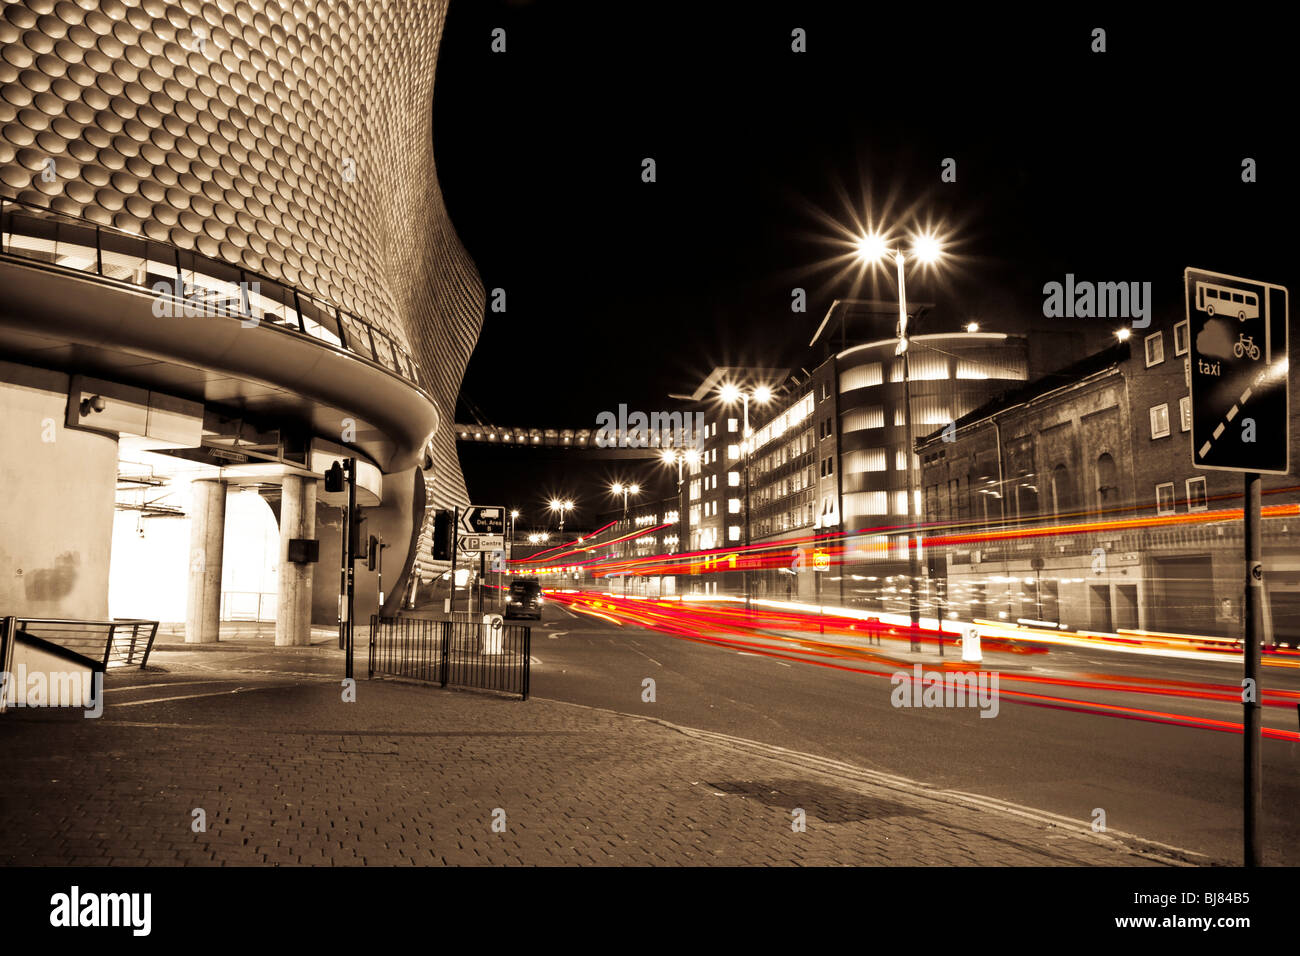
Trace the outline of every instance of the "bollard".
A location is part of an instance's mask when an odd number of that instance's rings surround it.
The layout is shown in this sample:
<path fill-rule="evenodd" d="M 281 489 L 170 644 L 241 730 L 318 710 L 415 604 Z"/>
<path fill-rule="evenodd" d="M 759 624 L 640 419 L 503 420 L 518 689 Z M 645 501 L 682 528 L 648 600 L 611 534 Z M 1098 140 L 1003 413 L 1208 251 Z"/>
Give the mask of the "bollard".
<path fill-rule="evenodd" d="M 966 626 L 962 641 L 962 662 L 980 663 L 982 661 L 980 645 L 980 636 L 977 628 L 973 626 Z"/>

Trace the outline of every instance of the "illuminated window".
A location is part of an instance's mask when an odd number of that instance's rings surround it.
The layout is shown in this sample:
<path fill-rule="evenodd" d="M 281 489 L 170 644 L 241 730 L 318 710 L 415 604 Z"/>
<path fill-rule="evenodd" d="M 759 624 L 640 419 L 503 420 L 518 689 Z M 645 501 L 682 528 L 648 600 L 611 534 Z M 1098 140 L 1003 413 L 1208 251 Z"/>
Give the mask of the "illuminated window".
<path fill-rule="evenodd" d="M 1151 436 L 1153 440 L 1169 436 L 1170 432 L 1169 411 L 1167 402 L 1150 408 Z"/>
<path fill-rule="evenodd" d="M 1184 396 L 1179 400 L 1180 418 L 1180 426 L 1183 433 L 1191 430 L 1191 401 L 1190 396 Z"/>
<path fill-rule="evenodd" d="M 727 457 L 729 461 L 737 460 L 740 456 L 740 450 L 739 445 L 732 444 L 727 447 Z"/>
<path fill-rule="evenodd" d="M 1163 346 L 1163 335 L 1160 331 L 1144 338 L 1145 348 L 1146 366 L 1149 367 L 1163 363 L 1164 359 Z"/>
<path fill-rule="evenodd" d="M 728 499 L 728 514 L 739 514 L 741 510 L 741 501 L 737 498 Z"/>
<path fill-rule="evenodd" d="M 1186 355 L 1189 351 L 1189 323 L 1186 319 L 1174 325 L 1174 342 L 1176 355 Z"/>
<path fill-rule="evenodd" d="M 740 526 L 733 525 L 728 527 L 728 540 L 732 542 L 738 542 L 741 537 L 741 530 Z"/>
<path fill-rule="evenodd" d="M 1174 493 L 1174 484 L 1171 482 L 1167 482 L 1156 485 L 1156 493 L 1157 513 L 1160 515 L 1170 515 L 1175 512 Z"/>
<path fill-rule="evenodd" d="M 1187 508 L 1189 512 L 1206 511 L 1208 504 L 1207 499 L 1206 480 L 1203 476 L 1186 479 Z"/>
<path fill-rule="evenodd" d="M 727 480 L 729 487 L 739 487 L 741 483 L 741 476 L 739 472 L 733 471 L 729 471 Z"/>

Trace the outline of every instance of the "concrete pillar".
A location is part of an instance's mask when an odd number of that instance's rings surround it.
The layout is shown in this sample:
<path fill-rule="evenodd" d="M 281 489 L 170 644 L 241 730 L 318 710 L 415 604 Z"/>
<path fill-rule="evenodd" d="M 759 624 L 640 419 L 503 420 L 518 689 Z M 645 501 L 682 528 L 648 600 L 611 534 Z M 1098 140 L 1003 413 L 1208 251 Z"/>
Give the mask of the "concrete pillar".
<path fill-rule="evenodd" d="M 118 446 L 117 437 L 66 428 L 69 376 L 0 361 L 0 494 L 0 613 L 32 617 L 103 620 L 109 617 L 109 563 L 113 532 Z"/>
<path fill-rule="evenodd" d="M 221 480 L 203 479 L 191 482 L 191 540 L 186 620 L 186 643 L 211 643 L 219 640 L 221 590 L 227 485 Z"/>
<path fill-rule="evenodd" d="M 317 481 L 313 478 L 286 476 L 283 481 L 280 509 L 280 558 L 278 572 L 278 592 L 275 646 L 308 646 L 311 642 L 312 597 L 314 568 L 312 564 L 293 563 L 288 560 L 289 541 L 294 538 L 315 539 Z"/>

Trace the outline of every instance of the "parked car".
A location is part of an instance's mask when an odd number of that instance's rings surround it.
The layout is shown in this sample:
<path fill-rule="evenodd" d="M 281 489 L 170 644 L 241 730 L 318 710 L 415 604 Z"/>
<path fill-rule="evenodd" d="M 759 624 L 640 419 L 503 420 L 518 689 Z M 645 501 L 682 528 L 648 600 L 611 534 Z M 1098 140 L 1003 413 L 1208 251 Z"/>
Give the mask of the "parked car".
<path fill-rule="evenodd" d="M 540 583 L 534 580 L 519 579 L 511 582 L 507 594 L 505 613 L 505 618 L 521 618 L 530 617 L 540 620 L 542 615 L 542 608 L 545 599 L 542 595 Z"/>

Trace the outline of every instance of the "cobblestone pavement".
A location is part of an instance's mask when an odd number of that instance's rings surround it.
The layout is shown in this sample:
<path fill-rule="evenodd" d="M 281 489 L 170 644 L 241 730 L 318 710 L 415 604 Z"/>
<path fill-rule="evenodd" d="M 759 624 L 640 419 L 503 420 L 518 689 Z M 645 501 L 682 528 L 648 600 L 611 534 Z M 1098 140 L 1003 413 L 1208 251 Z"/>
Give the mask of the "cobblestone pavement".
<path fill-rule="evenodd" d="M 737 739 L 547 700 L 522 700 L 394 682 L 358 680 L 356 703 L 343 702 L 336 651 L 323 646 L 285 655 L 248 642 L 210 653 L 157 653 L 158 670 L 109 672 L 105 715 L 92 721 L 78 711 L 14 710 L 1 717 L 0 819 L 6 832 L 0 863 L 41 865 L 660 864 L 807 865 L 1142 865 L 1205 860 L 1153 845 L 1090 833 L 1086 824 L 920 787 L 907 781 Z"/>

